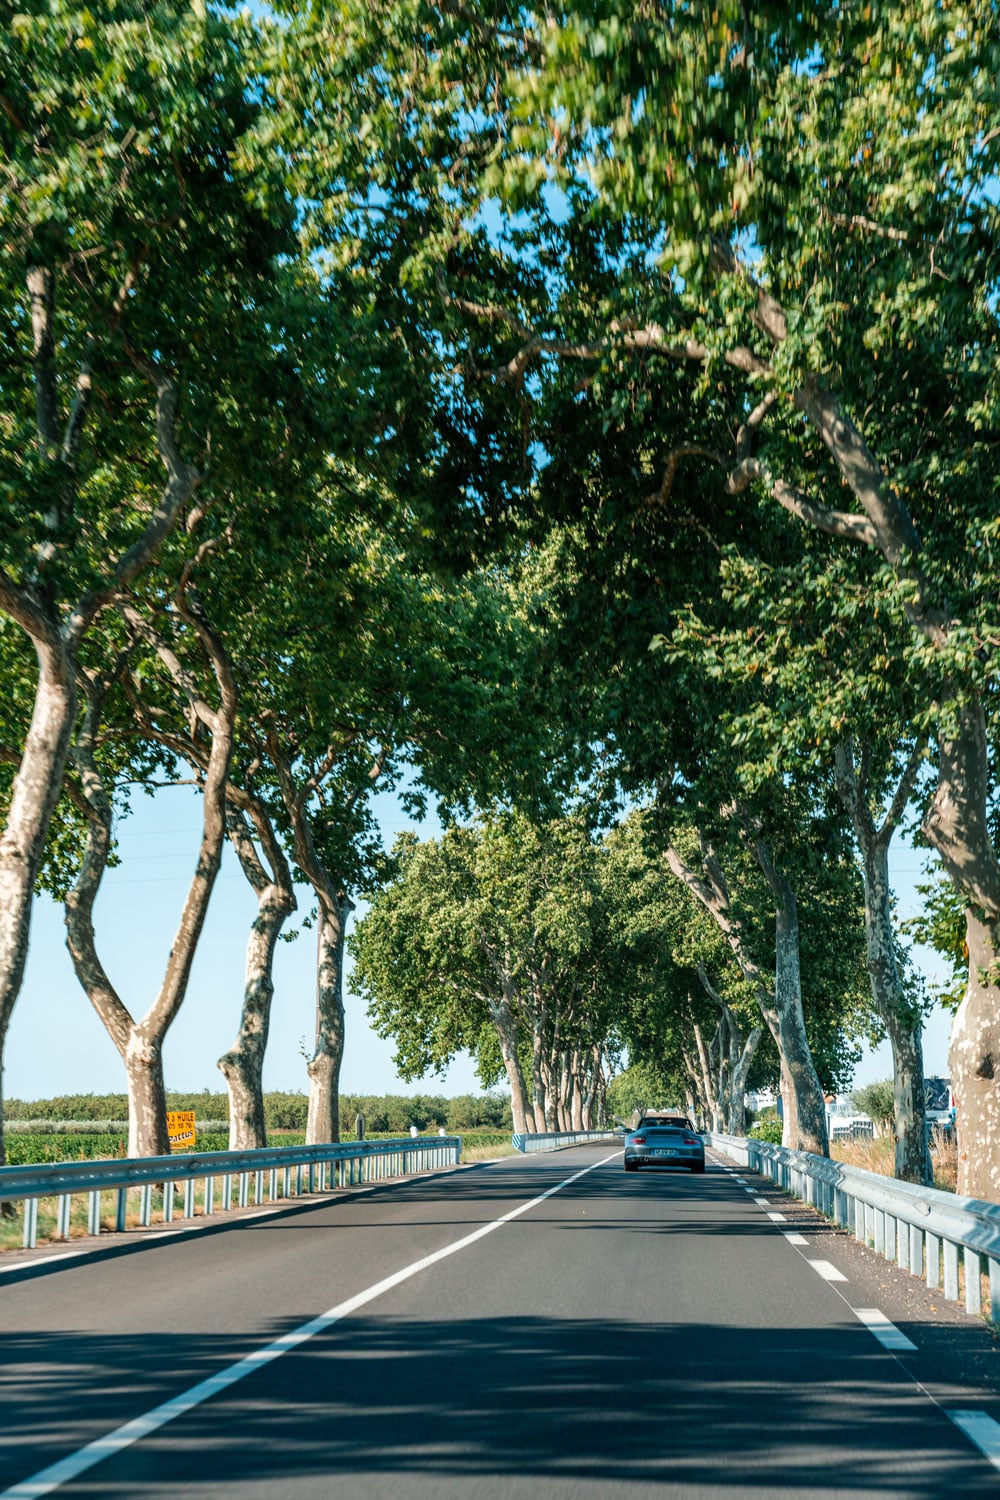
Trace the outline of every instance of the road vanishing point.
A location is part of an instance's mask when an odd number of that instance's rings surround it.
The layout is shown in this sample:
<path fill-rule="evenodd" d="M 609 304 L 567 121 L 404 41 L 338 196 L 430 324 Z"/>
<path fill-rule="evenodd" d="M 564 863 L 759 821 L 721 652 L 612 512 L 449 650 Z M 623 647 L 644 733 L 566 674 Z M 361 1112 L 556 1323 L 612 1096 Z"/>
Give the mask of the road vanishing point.
<path fill-rule="evenodd" d="M 153 1230 L 0 1259 L 0 1500 L 53 1495 L 108 1500 L 687 1500 L 758 1500 L 802 1496 L 831 1500 L 949 1500 L 1000 1495 L 1000 1353 L 991 1330 L 837 1231 L 804 1206 L 711 1152 L 704 1177 L 678 1172 L 623 1173 L 621 1153 L 609 1143 L 443 1171 L 160 1232 Z"/>

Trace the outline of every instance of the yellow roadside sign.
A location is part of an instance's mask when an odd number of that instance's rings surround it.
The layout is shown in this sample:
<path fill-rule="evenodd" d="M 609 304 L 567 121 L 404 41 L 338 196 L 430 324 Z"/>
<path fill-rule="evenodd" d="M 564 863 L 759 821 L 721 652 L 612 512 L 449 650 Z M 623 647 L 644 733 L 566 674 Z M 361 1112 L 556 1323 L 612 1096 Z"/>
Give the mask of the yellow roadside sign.
<path fill-rule="evenodd" d="M 196 1144 L 195 1115 L 194 1111 L 171 1111 L 166 1114 L 171 1151 L 194 1151 Z"/>

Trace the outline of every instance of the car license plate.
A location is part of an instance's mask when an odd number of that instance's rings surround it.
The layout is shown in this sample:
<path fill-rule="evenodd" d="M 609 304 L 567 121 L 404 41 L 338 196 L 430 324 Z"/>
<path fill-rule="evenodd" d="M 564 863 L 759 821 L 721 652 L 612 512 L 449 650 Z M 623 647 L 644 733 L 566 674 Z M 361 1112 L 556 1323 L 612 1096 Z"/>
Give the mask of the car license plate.
<path fill-rule="evenodd" d="M 673 1148 L 654 1148 L 653 1154 L 657 1156 L 666 1157 L 674 1157 L 679 1153 Z"/>

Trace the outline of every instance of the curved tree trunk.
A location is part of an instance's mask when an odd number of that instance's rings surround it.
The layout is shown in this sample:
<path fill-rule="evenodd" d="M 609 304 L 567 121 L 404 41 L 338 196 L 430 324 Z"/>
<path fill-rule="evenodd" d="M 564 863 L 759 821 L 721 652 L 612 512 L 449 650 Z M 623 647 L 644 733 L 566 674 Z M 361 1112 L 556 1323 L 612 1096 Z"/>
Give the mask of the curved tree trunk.
<path fill-rule="evenodd" d="M 277 940 L 286 919 L 296 906 L 289 868 L 263 809 L 257 806 L 251 814 L 272 871 L 268 875 L 241 813 L 231 808 L 226 819 L 229 833 L 245 875 L 257 894 L 258 910 L 247 942 L 243 1005 L 238 1033 L 232 1047 L 217 1062 L 226 1080 L 229 1097 L 229 1150 L 263 1149 L 267 1144 L 262 1078 L 273 992 L 273 962 Z"/>

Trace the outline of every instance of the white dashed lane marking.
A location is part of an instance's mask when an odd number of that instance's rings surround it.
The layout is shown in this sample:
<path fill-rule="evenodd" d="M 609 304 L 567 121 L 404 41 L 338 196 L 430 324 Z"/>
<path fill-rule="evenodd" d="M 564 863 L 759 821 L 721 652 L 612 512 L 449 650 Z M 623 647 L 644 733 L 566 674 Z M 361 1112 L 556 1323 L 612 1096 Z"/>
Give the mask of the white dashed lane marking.
<path fill-rule="evenodd" d="M 808 1263 L 814 1268 L 821 1277 L 830 1282 L 847 1282 L 847 1277 L 828 1261 L 820 1259 L 816 1260 L 809 1259 Z"/>
<path fill-rule="evenodd" d="M 866 1308 L 856 1308 L 852 1310 L 858 1318 L 874 1335 L 885 1348 L 897 1351 L 915 1351 L 918 1347 L 909 1338 L 878 1309 Z"/>
<path fill-rule="evenodd" d="M 947 1414 L 950 1418 L 996 1469 L 1000 1472 L 1000 1424 L 986 1414 L 978 1410 L 946 1409 Z"/>
<path fill-rule="evenodd" d="M 796 1232 L 783 1232 L 785 1238 L 790 1243 L 797 1246 L 806 1246 L 808 1243 L 806 1237 Z"/>
<path fill-rule="evenodd" d="M 771 1211 L 766 1215 L 772 1222 L 779 1223 L 787 1222 L 787 1219 L 785 1215 L 776 1211 Z"/>

